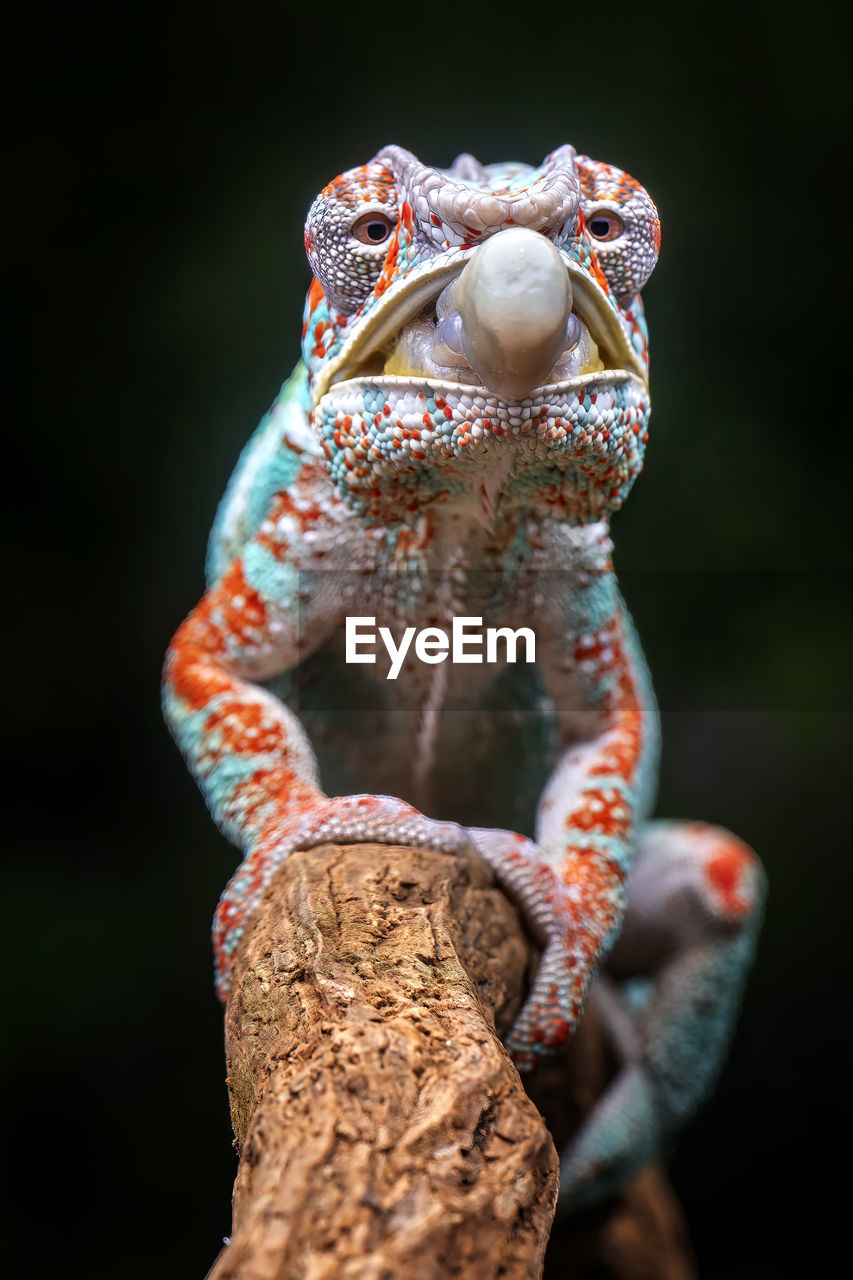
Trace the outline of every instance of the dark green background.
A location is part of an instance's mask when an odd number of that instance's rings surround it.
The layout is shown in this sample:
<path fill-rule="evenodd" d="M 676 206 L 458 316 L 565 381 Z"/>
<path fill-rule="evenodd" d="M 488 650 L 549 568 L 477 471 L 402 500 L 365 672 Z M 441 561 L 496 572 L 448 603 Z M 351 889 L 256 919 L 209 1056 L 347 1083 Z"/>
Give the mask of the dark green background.
<path fill-rule="evenodd" d="M 300 229 L 314 191 L 391 140 L 442 166 L 464 149 L 486 160 L 537 160 L 563 140 L 637 175 L 657 200 L 663 223 L 662 261 L 645 294 L 651 332 L 654 413 L 646 471 L 615 527 L 617 563 L 660 690 L 666 738 L 659 812 L 724 822 L 756 846 L 771 876 L 769 914 L 735 1049 L 717 1094 L 682 1139 L 673 1166 L 705 1280 L 839 1274 L 845 1218 L 836 1166 L 849 1138 L 851 613 L 848 380 L 849 208 L 843 201 L 848 63 L 832 9 L 716 6 L 407 6 L 369 2 L 338 11 L 317 2 L 299 19 L 279 5 L 134 4 L 100 12 L 31 6 L 27 35 L 9 46 L 7 253 L 10 273 L 7 389 L 17 413 L 6 460 L 14 501 L 5 544 L 12 653 L 5 678 L 14 718 L 7 811 L 12 840 L 4 919 L 8 1080 L 3 1095 L 12 1189 L 4 1253 L 16 1275 L 201 1277 L 227 1231 L 234 1164 L 223 1079 L 221 1015 L 212 993 L 207 925 L 235 856 L 216 832 L 159 719 L 158 669 L 172 630 L 200 595 L 206 530 L 238 450 L 296 358 L 306 271 Z"/>

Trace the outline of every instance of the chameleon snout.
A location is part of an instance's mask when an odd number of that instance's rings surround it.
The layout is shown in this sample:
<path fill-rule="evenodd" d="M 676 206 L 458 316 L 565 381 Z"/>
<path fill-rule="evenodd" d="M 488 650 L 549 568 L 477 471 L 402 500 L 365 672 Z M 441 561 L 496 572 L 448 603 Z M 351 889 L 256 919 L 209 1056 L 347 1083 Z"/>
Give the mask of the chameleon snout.
<path fill-rule="evenodd" d="M 442 292 L 436 307 L 438 319 L 433 345 L 436 356 L 445 363 L 467 364 L 477 373 L 483 385 L 505 401 L 518 401 L 544 382 L 567 348 L 575 345 L 580 337 L 580 325 L 572 313 L 573 297 L 570 276 L 555 245 L 541 234 L 524 228 L 510 228 L 488 238 L 473 254 L 460 275 Z"/>

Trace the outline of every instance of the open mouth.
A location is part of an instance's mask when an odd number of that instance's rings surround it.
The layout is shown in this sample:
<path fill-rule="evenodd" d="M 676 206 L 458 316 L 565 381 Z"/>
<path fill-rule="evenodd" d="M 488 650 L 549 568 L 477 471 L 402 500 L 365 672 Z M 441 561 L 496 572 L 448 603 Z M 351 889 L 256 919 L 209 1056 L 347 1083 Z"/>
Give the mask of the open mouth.
<path fill-rule="evenodd" d="M 350 379 L 392 377 L 421 381 L 458 383 L 473 387 L 482 393 L 489 390 L 480 384 L 476 373 L 463 352 L 455 350 L 442 341 L 439 319 L 434 309 L 422 312 L 402 328 L 384 348 L 368 353 L 349 374 Z M 578 319 L 576 332 L 569 335 L 566 349 L 547 377 L 548 384 L 567 382 L 586 374 L 603 372 L 606 368 L 600 349 L 586 324 Z"/>
<path fill-rule="evenodd" d="M 577 263 L 563 260 L 561 273 L 567 281 L 567 314 L 558 315 L 540 342 L 534 315 L 530 330 L 520 332 L 522 345 L 527 342 L 525 376 L 512 378 L 501 370 L 501 353 L 483 358 L 477 345 L 468 339 L 473 325 L 461 299 L 460 280 L 470 258 L 468 252 L 432 271 L 413 272 L 414 279 L 379 299 L 355 333 L 321 375 L 314 390 L 315 403 L 339 384 L 369 381 L 374 385 L 424 384 L 468 390 L 504 404 L 519 403 L 547 388 L 567 390 L 590 383 L 613 383 L 635 378 L 646 387 L 646 371 L 612 309 Z M 511 365 L 514 352 L 510 349 L 507 360 Z"/>

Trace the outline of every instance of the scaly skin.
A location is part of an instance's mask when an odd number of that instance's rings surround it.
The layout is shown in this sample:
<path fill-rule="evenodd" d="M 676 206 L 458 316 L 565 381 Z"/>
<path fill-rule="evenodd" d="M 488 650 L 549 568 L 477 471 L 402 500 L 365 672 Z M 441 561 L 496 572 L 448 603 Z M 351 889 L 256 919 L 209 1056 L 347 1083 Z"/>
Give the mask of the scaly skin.
<path fill-rule="evenodd" d="M 564 1046 L 590 998 L 596 998 L 624 1065 L 613 1087 L 565 1157 L 562 1188 L 567 1206 L 590 1203 L 615 1187 L 658 1149 L 707 1092 L 726 1049 L 761 916 L 762 876 L 753 853 L 725 831 L 695 825 L 649 823 L 658 753 L 658 717 L 646 667 L 613 575 L 608 525 L 642 467 L 649 417 L 647 334 L 639 294 L 656 261 L 660 235 L 655 206 L 634 178 L 561 147 L 537 169 L 511 164 L 486 167 L 462 155 L 447 172 L 431 170 L 396 146 L 325 187 L 307 215 L 306 247 L 314 278 L 306 302 L 301 363 L 245 450 L 218 515 L 210 544 L 208 592 L 174 637 L 165 666 L 166 719 L 220 826 L 245 855 L 216 912 L 214 931 L 218 990 L 226 998 L 232 954 L 267 883 L 288 853 L 326 841 L 403 843 L 456 851 L 473 845 L 488 860 L 544 947 L 540 970 L 507 1044 L 522 1071 Z M 525 724 L 550 723 L 554 740 L 539 762 L 552 770 L 539 802 L 534 839 L 492 824 L 525 791 L 530 751 L 516 749 L 494 705 L 502 668 L 406 663 L 397 682 L 386 681 L 387 665 L 343 670 L 339 637 L 347 616 L 366 616 L 390 628 L 444 626 L 457 616 L 481 616 L 485 626 L 534 628 L 542 689 L 516 702 Z M 297 706 L 320 744 L 325 766 L 354 794 L 325 795 Z M 536 293 L 542 281 L 542 334 L 526 342 L 517 320 Z M 281 699 L 262 683 L 284 679 Z M 537 325 L 537 301 L 521 328 Z"/>

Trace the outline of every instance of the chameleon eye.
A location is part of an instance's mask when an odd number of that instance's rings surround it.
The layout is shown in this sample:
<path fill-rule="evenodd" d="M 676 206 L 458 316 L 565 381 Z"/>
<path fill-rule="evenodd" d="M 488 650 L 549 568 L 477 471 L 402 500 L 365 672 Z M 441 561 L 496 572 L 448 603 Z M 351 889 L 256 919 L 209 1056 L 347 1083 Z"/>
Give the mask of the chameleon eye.
<path fill-rule="evenodd" d="M 624 232 L 625 226 L 623 219 L 615 211 L 608 209 L 599 209 L 587 217 L 586 222 L 588 231 L 595 239 L 605 242 L 614 240 Z"/>
<path fill-rule="evenodd" d="M 353 224 L 352 231 L 353 237 L 365 245 L 379 245 L 388 239 L 394 229 L 395 223 L 383 213 L 366 213 Z"/>

